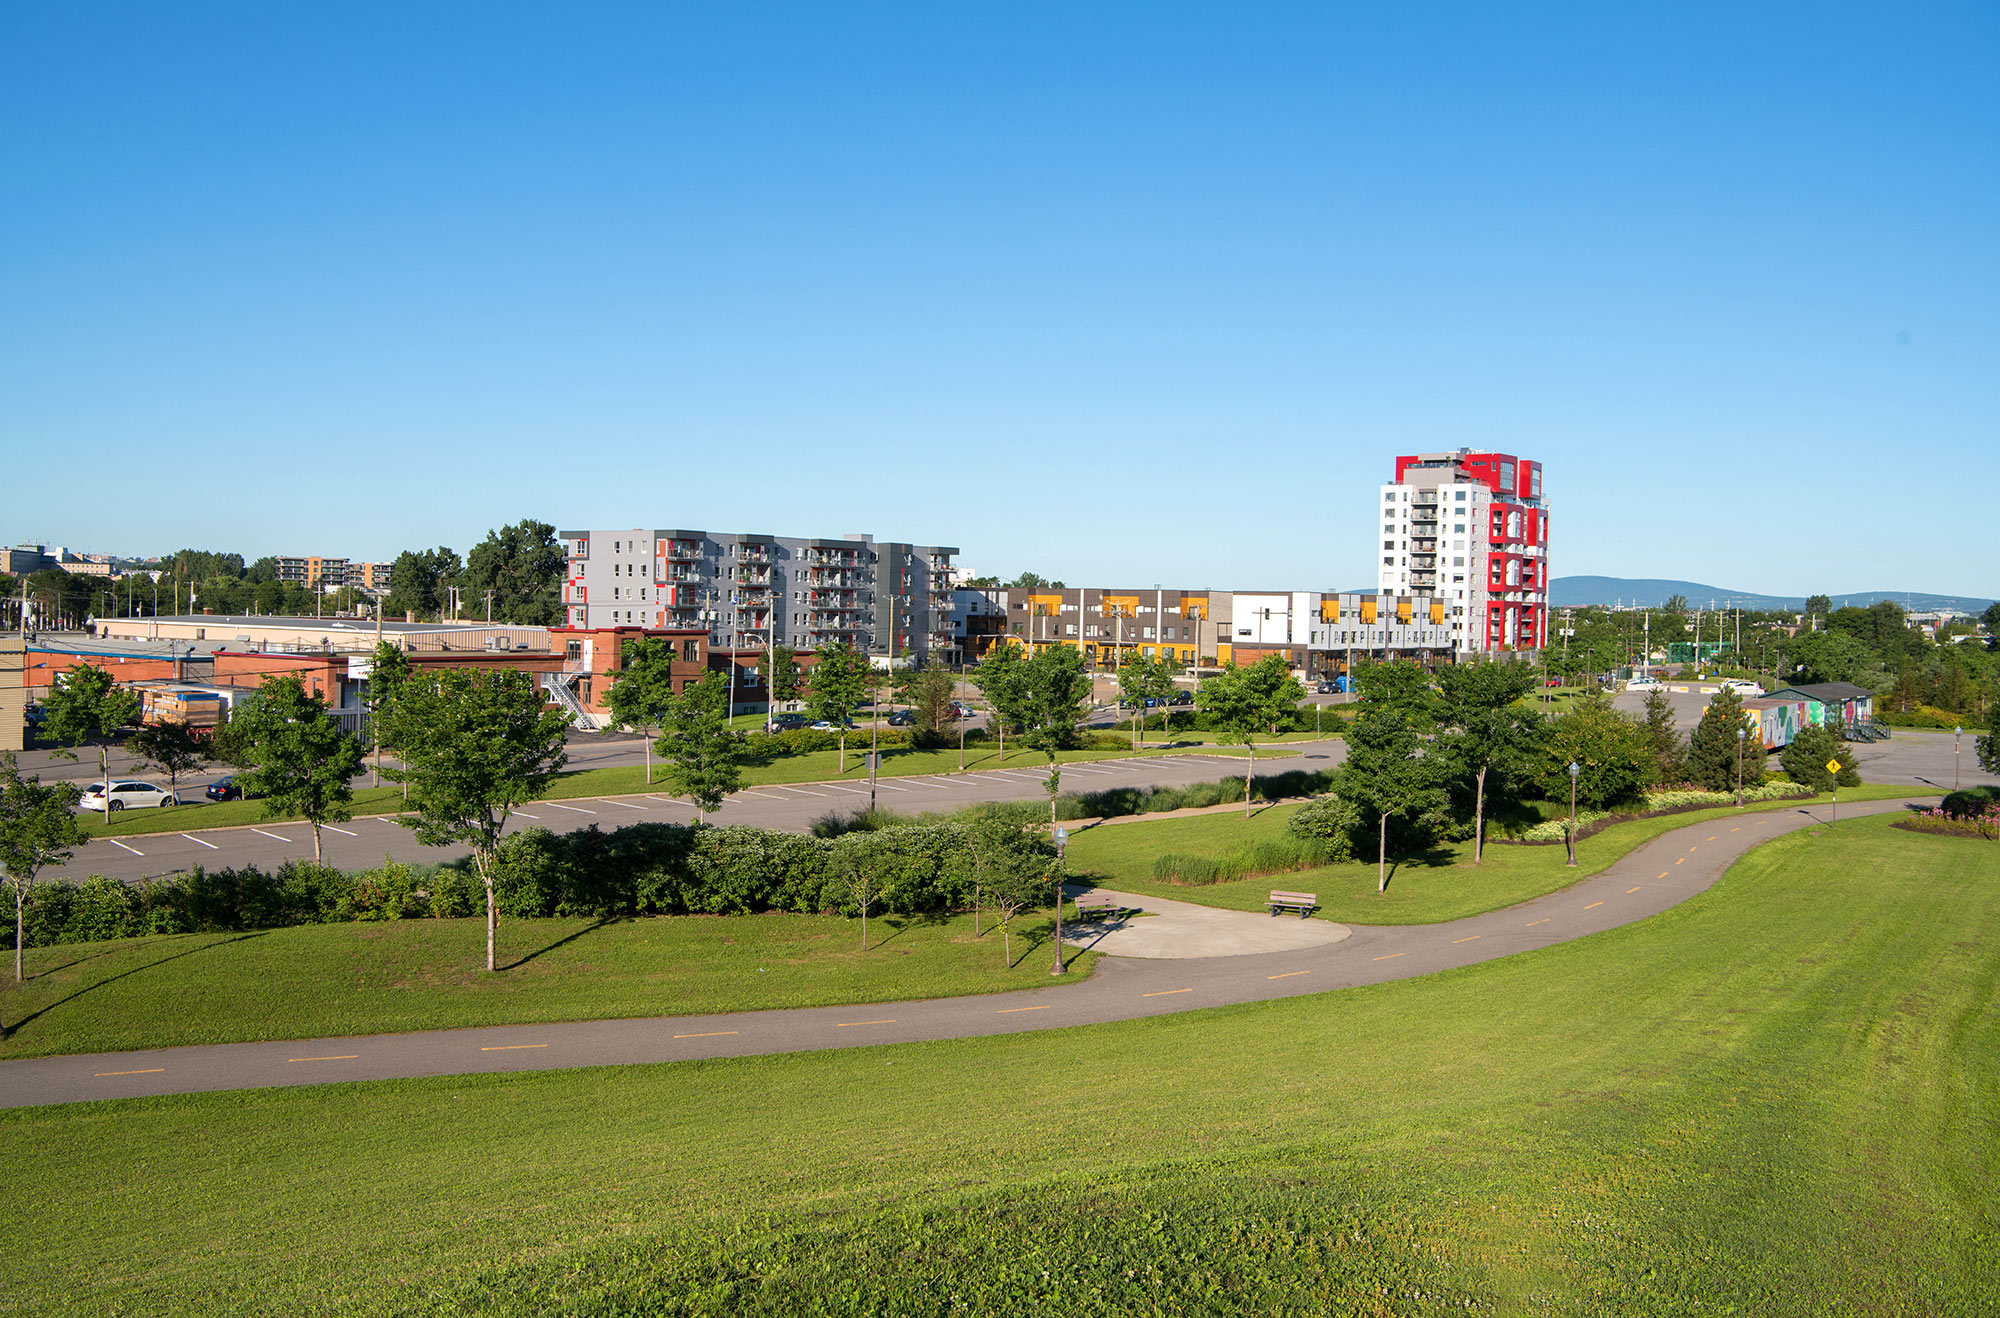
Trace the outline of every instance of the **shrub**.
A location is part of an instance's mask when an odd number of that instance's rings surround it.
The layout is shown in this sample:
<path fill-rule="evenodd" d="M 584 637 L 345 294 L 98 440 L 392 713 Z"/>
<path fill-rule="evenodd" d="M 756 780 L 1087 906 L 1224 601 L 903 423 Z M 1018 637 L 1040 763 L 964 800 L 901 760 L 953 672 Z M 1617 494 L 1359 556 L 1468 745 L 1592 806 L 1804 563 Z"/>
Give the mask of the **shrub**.
<path fill-rule="evenodd" d="M 1352 858 L 1356 840 L 1366 827 L 1357 808 L 1336 796 L 1328 795 L 1316 798 L 1293 814 L 1287 825 L 1289 831 L 1298 836 L 1316 841 L 1326 852 L 1330 860 L 1343 861 Z"/>
<path fill-rule="evenodd" d="M 1937 812 L 1947 818 L 1973 818 L 1996 806 L 2000 806 L 2000 786 L 1983 785 L 1972 788 L 1955 791 L 1945 796 Z"/>

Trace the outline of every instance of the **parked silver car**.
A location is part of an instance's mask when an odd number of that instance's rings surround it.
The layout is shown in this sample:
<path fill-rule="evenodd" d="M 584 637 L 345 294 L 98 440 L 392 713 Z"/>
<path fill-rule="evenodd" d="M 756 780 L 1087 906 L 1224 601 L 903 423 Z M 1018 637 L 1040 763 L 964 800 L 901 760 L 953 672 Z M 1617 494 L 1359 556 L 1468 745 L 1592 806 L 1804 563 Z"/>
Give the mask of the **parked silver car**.
<path fill-rule="evenodd" d="M 164 807 L 178 804 L 177 798 L 165 789 L 141 780 L 115 780 L 109 785 L 109 810 L 116 811 L 131 807 Z M 107 793 L 105 783 L 91 783 L 80 796 L 76 809 L 84 811 L 101 812 L 105 809 Z"/>

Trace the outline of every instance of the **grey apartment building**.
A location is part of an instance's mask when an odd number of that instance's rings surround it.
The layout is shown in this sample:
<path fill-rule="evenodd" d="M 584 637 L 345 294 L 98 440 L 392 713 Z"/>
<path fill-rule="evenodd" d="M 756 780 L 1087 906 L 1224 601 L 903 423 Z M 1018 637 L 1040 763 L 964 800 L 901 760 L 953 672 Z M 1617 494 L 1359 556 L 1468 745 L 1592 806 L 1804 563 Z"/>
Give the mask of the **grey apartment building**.
<path fill-rule="evenodd" d="M 632 627 L 705 629 L 718 646 L 778 644 L 809 650 L 840 640 L 885 662 L 930 658 L 949 663 L 957 658 L 950 620 L 954 548 L 878 541 L 867 535 L 809 539 L 759 534 L 639 528 L 558 532 L 568 557 L 563 593 L 567 626 L 579 628 Z"/>

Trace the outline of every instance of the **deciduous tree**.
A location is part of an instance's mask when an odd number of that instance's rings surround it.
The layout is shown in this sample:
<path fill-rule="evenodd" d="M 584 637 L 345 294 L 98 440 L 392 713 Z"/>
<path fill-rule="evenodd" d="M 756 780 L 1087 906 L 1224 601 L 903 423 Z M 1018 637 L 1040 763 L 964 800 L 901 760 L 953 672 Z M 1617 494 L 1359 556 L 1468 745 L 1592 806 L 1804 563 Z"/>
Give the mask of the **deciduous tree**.
<path fill-rule="evenodd" d="M 1546 731 L 1543 719 L 1520 701 L 1535 688 L 1535 671 L 1526 665 L 1485 662 L 1446 667 L 1438 673 L 1441 734 L 1437 747 L 1474 786 L 1474 864 L 1480 863 L 1483 853 L 1483 826 L 1490 776 L 1498 772 L 1492 786 L 1503 787 L 1519 781 Z"/>
<path fill-rule="evenodd" d="M 695 806 L 700 821 L 742 786 L 741 737 L 729 727 L 729 694 L 726 680 L 721 673 L 709 672 L 696 682 L 687 683 L 681 693 L 670 696 L 661 711 L 661 733 L 656 746 L 666 764 L 668 792 L 687 799 Z"/>
<path fill-rule="evenodd" d="M 139 715 L 139 700 L 132 692 L 118 689 L 108 670 L 86 663 L 66 671 L 42 699 L 45 716 L 41 734 L 62 746 L 73 749 L 94 738 L 98 744 L 101 781 L 105 784 L 104 819 L 109 822 L 110 806 L 108 763 L 108 738 Z"/>
<path fill-rule="evenodd" d="M 1289 718 L 1305 695 L 1284 657 L 1272 653 L 1246 668 L 1231 666 L 1202 682 L 1196 693 L 1196 706 L 1208 714 L 1225 742 L 1246 747 L 1245 794 L 1244 808 L 1246 818 L 1251 812 L 1251 791 L 1256 739 L 1268 732 L 1274 733 Z"/>
<path fill-rule="evenodd" d="M 74 787 L 63 782 L 44 786 L 36 776 L 21 777 L 13 753 L 0 754 L 0 866 L 14 900 L 16 918 L 14 971 L 17 982 L 23 978 L 22 961 L 24 908 L 40 868 L 66 862 L 83 837 L 74 810 L 78 794 Z"/>
<path fill-rule="evenodd" d="M 1006 730 L 1010 725 L 1018 726 L 1027 720 L 1027 704 L 1024 685 L 1026 661 L 1017 645 L 1003 642 L 992 649 L 971 677 L 993 709 L 993 722 L 999 737 L 1000 760 L 1004 764 Z"/>
<path fill-rule="evenodd" d="M 247 745 L 247 767 L 238 779 L 246 797 L 263 795 L 265 817 L 294 814 L 306 819 L 312 829 L 315 861 L 322 859 L 322 825 L 352 818 L 352 779 L 363 763 L 359 743 L 326 718 L 327 703 L 293 674 L 268 678 L 255 700 L 233 718 Z"/>
<path fill-rule="evenodd" d="M 982 901 L 992 907 L 1002 924 L 1004 964 L 1011 966 L 1011 919 L 1045 899 L 1053 850 L 1045 833 L 1027 827 L 1006 812 L 989 807 L 974 810 L 968 823 L 968 840 L 972 855 L 976 905 Z"/>
<path fill-rule="evenodd" d="M 775 701 L 792 701 L 798 698 L 800 687 L 800 671 L 795 652 L 790 646 L 774 646 L 771 652 L 771 669 L 769 687 L 771 698 Z"/>
<path fill-rule="evenodd" d="M 1117 673 L 1121 699 L 1133 708 L 1133 738 L 1135 750 L 1142 746 L 1141 732 L 1149 701 L 1165 711 L 1167 701 L 1174 693 L 1174 678 L 1180 671 L 1178 664 L 1168 656 L 1153 657 L 1140 654 L 1127 659 Z"/>
<path fill-rule="evenodd" d="M 652 784 L 652 744 L 676 697 L 672 685 L 673 648 L 670 643 L 654 637 L 640 637 L 625 641 L 621 653 L 622 664 L 603 696 L 614 726 L 639 734 L 645 746 L 645 783 Z"/>
<path fill-rule="evenodd" d="M 140 759 L 168 776 L 170 793 L 177 795 L 178 776 L 193 771 L 210 758 L 208 741 L 184 723 L 177 721 L 163 721 L 142 727 L 129 738 L 127 745 Z"/>
<path fill-rule="evenodd" d="M 1046 755 L 1049 771 L 1044 784 L 1049 797 L 1050 819 L 1054 825 L 1061 775 L 1057 754 L 1076 743 L 1076 726 L 1091 695 L 1091 682 L 1081 650 L 1056 644 L 1021 662 L 1020 687 L 1024 744 Z"/>
<path fill-rule="evenodd" d="M 1360 712 L 1346 729 L 1347 758 L 1334 774 L 1334 793 L 1378 825 L 1378 892 L 1386 889 L 1387 828 L 1391 819 L 1401 819 L 1414 839 L 1431 832 L 1443 822 L 1449 799 L 1444 783 L 1448 769 L 1442 756 L 1425 755 L 1427 738 L 1435 731 L 1436 701 L 1428 692 L 1427 678 L 1415 664 L 1367 664 L 1356 669 L 1355 684 L 1361 693 Z"/>
<path fill-rule="evenodd" d="M 566 763 L 564 732 L 570 718 L 566 712 L 548 709 L 531 675 L 517 670 L 443 669 L 414 677 L 399 699 L 398 732 L 402 768 L 393 772 L 410 783 L 409 811 L 398 820 L 428 846 L 468 845 L 486 894 L 487 970 L 496 968 L 497 916 L 493 872 L 500 838 L 510 812 L 546 788 Z"/>
<path fill-rule="evenodd" d="M 1651 749 L 1635 723 L 1621 715 L 1600 698 L 1580 698 L 1570 711 L 1549 723 L 1548 737 L 1530 765 L 1534 779 L 1549 800 L 1567 802 L 1572 787 L 1567 765 L 1576 762 L 1581 770 L 1575 785 L 1579 806 L 1600 810 L 1615 802 L 1634 797 L 1653 782 L 1656 770 Z"/>
<path fill-rule="evenodd" d="M 845 772 L 845 736 L 853 714 L 869 691 L 872 679 L 871 665 L 868 657 L 843 642 L 835 642 L 818 648 L 809 677 L 809 709 L 815 719 L 829 723 L 838 730 L 840 739 L 839 770 Z"/>
<path fill-rule="evenodd" d="M 567 557 L 552 525 L 532 519 L 525 520 L 489 531 L 486 538 L 467 552 L 461 579 L 465 606 L 484 616 L 485 593 L 493 592 L 492 617 L 496 621 L 547 627 L 562 622 L 561 586 Z M 398 582 L 392 568 L 391 582 Z"/>

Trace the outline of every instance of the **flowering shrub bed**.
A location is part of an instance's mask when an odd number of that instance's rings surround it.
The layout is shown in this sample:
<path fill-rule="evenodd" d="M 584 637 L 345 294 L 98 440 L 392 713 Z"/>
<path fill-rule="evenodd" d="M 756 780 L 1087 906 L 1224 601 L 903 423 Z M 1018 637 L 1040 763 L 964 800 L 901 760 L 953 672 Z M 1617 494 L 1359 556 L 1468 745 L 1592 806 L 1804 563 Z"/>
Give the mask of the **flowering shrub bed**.
<path fill-rule="evenodd" d="M 1580 811 L 1577 816 L 1579 835 L 1606 826 L 1611 823 L 1654 815 L 1734 805 L 1735 792 L 1715 792 L 1692 787 L 1676 787 L 1648 792 L 1635 807 L 1620 811 Z M 1744 787 L 1743 799 L 1746 803 L 1798 799 L 1815 795 L 1809 788 L 1786 780 Z M 1565 838 L 1569 822 L 1567 815 L 1529 827 L 1513 840 L 1526 843 L 1559 843 Z"/>
<path fill-rule="evenodd" d="M 1991 841 L 2000 841 L 2000 805 L 1994 805 L 1974 814 L 1949 814 L 1941 807 L 1922 810 L 1909 818 L 1897 821 L 1894 826 L 1910 831 L 1950 836 L 1981 838 Z"/>

